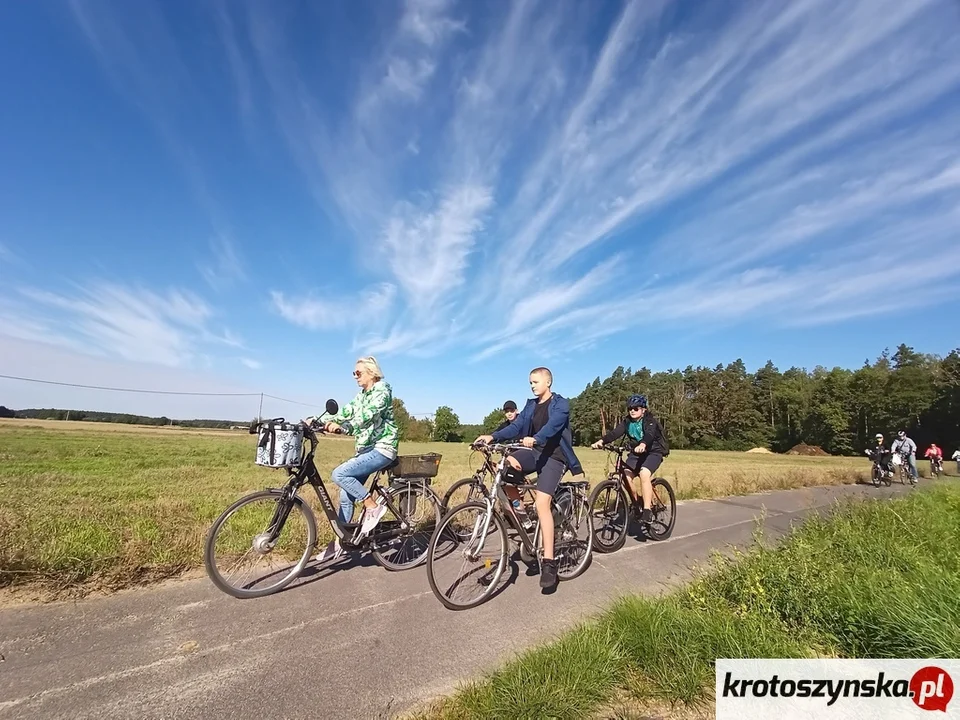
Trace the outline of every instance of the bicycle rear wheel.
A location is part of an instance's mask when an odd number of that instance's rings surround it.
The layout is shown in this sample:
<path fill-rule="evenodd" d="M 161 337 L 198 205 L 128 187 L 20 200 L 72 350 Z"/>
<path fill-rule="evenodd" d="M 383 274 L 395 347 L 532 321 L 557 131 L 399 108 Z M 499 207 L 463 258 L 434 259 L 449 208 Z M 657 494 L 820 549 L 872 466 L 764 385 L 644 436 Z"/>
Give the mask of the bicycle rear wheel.
<path fill-rule="evenodd" d="M 676 518 L 676 502 L 674 490 L 670 484 L 663 478 L 654 478 L 652 482 L 653 490 L 653 503 L 651 508 L 653 519 L 646 527 L 646 533 L 651 540 L 660 541 L 667 539 L 672 533 Z"/>
<path fill-rule="evenodd" d="M 444 606 L 452 610 L 462 610 L 478 606 L 489 599 L 496 591 L 507 563 L 509 546 L 505 524 L 499 513 L 492 511 L 486 502 L 474 501 L 455 507 L 443 517 L 433 534 L 427 554 L 427 576 L 431 590 Z"/>
<path fill-rule="evenodd" d="M 607 553 L 617 551 L 624 545 L 628 531 L 630 519 L 630 503 L 619 480 L 609 479 L 598 484 L 591 494 L 589 502 L 591 517 L 594 529 L 594 547 L 598 552 Z"/>
<path fill-rule="evenodd" d="M 391 571 L 399 571 L 413 568 L 425 562 L 430 539 L 440 519 L 440 504 L 435 494 L 421 483 L 410 483 L 393 486 L 385 491 L 399 511 L 399 517 L 389 510 L 380 521 L 374 533 L 399 527 L 402 521 L 411 527 L 401 535 L 379 542 L 375 540 L 371 548 L 371 553 L 378 564 Z"/>
<path fill-rule="evenodd" d="M 304 569 L 316 544 L 317 530 L 313 512 L 299 496 L 286 497 L 282 490 L 263 490 L 243 497 L 230 506 L 215 520 L 208 534 L 204 547 L 204 564 L 209 577 L 216 587 L 228 595 L 242 599 L 262 597 L 279 591 L 292 582 Z M 266 583 L 261 585 L 259 580 L 243 578 L 263 572 Z"/>

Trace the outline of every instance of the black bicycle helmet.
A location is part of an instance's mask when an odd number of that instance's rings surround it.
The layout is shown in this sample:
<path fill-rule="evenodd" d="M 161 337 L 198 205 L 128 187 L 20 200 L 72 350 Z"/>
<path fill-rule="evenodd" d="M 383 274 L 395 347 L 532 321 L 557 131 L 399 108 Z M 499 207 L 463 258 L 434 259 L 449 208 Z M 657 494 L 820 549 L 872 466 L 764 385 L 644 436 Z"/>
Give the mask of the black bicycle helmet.
<path fill-rule="evenodd" d="M 627 405 L 628 409 L 641 408 L 647 408 L 648 405 L 646 396 L 641 394 L 633 394 L 628 398 Z"/>

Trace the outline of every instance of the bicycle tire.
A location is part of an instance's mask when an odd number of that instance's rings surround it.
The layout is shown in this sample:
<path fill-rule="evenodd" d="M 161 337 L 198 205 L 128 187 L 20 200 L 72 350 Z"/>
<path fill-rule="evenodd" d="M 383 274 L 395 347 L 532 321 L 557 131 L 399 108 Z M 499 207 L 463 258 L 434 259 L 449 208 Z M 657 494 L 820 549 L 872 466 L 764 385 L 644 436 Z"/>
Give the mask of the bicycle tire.
<path fill-rule="evenodd" d="M 881 473 L 877 467 L 878 466 L 874 466 L 872 470 L 872 483 L 875 487 L 879 487 L 882 481 Z"/>
<path fill-rule="evenodd" d="M 622 531 L 611 540 L 602 537 L 605 528 L 598 526 L 594 520 L 593 524 L 594 540 L 594 548 L 599 552 L 604 554 L 614 552 L 622 548 L 625 543 L 628 532 L 632 514 L 630 503 L 619 480 L 609 479 L 598 484 L 592 491 L 588 502 L 592 520 L 595 516 L 595 504 L 600 497 L 602 493 L 608 493 L 612 490 L 616 495 L 617 508 L 623 507 L 625 514 Z"/>
<path fill-rule="evenodd" d="M 453 507 L 450 503 L 455 492 L 465 486 L 473 486 L 468 493 L 466 503 L 482 497 L 486 497 L 488 493 L 484 484 L 475 477 L 467 477 L 459 480 L 452 484 L 445 493 L 441 502 L 441 510 L 444 515 Z M 478 489 L 478 493 L 474 496 L 474 487 Z"/>
<path fill-rule="evenodd" d="M 558 581 L 567 581 L 572 580 L 582 575 L 590 565 L 592 560 L 592 550 L 595 539 L 589 500 L 581 493 L 574 491 L 569 491 L 556 500 L 554 506 L 554 533 L 555 555 L 556 557 L 557 529 L 569 522 L 577 505 L 581 506 L 582 521 L 587 524 L 586 542 L 587 546 L 582 558 L 572 570 L 561 570 L 558 565 L 557 574 Z M 538 522 L 535 537 L 535 545 L 538 549 L 538 554 L 542 557 L 542 526 Z"/>
<path fill-rule="evenodd" d="M 479 606 L 491 598 L 496 591 L 509 557 L 510 546 L 504 521 L 500 514 L 494 510 L 491 517 L 491 522 L 499 535 L 503 550 L 492 580 L 485 591 L 476 599 L 467 603 L 458 603 L 450 600 L 438 587 L 434 572 L 433 562 L 440 538 L 444 537 L 446 527 L 450 524 L 457 514 L 466 510 L 480 510 L 486 513 L 488 505 L 484 502 L 472 501 L 456 506 L 446 513 L 437 526 L 431 539 L 427 554 L 426 566 L 428 583 L 435 597 L 447 608 L 451 610 L 464 610 Z M 452 537 L 460 537 L 455 532 Z"/>
<path fill-rule="evenodd" d="M 204 545 L 204 564 L 208 576 L 215 586 L 226 594 L 239 599 L 250 599 L 268 596 L 285 588 L 299 576 L 309 561 L 317 542 L 317 529 L 315 517 L 308 504 L 300 496 L 293 496 L 290 500 L 291 504 L 290 513 L 295 507 L 302 513 L 307 524 L 308 538 L 304 552 L 295 566 L 282 580 L 272 586 L 258 590 L 243 590 L 232 585 L 223 578 L 216 566 L 214 545 L 219 532 L 228 518 L 243 506 L 268 497 L 273 497 L 279 500 L 284 496 L 281 490 L 272 489 L 251 493 L 237 500 L 224 510 L 211 526 Z"/>
<path fill-rule="evenodd" d="M 645 531 L 650 539 L 656 541 L 663 541 L 670 537 L 674 528 L 676 519 L 676 502 L 675 493 L 671 485 L 664 478 L 654 478 L 652 481 L 653 488 L 661 487 L 665 489 L 667 493 L 670 513 L 670 521 L 666 528 L 663 532 L 657 532 L 652 529 L 651 524 L 646 524 Z M 664 500 L 661 496 L 660 501 Z M 655 493 L 658 497 L 660 495 Z"/>
<path fill-rule="evenodd" d="M 434 492 L 422 484 L 406 484 L 408 485 L 390 487 L 386 492 L 401 509 L 405 516 L 404 520 L 409 521 L 409 514 L 405 510 L 403 494 L 410 494 L 423 496 L 428 504 L 433 508 L 433 527 L 435 528 L 440 519 L 440 503 Z M 400 571 L 414 568 L 425 562 L 429 545 L 429 539 L 424 545 L 423 551 L 414 560 L 404 563 L 398 563 L 388 559 L 381 550 L 381 546 L 374 543 L 371 547 L 371 553 L 376 562 L 389 571 Z M 433 530 L 431 528 L 431 538 Z M 410 536 L 414 535 L 411 531 Z"/>

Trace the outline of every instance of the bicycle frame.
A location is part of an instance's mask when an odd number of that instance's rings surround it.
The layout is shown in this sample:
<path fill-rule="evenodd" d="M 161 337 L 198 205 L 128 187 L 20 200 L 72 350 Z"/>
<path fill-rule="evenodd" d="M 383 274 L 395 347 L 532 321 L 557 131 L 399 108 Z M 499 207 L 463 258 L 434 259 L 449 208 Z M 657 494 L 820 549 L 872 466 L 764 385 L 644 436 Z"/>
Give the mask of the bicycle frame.
<path fill-rule="evenodd" d="M 283 500 L 290 501 L 304 484 L 311 484 L 322 507 L 332 530 L 345 548 L 361 548 L 373 542 L 379 542 L 403 535 L 410 528 L 409 524 L 401 520 L 398 528 L 380 530 L 379 527 L 368 535 L 357 541 L 347 535 L 357 530 L 361 524 L 355 522 L 343 523 L 340 519 L 313 458 L 319 441 L 316 434 L 310 427 L 304 425 L 305 437 L 310 443 L 310 449 L 296 469 L 288 469 L 289 477 L 287 484 L 282 488 L 270 488 L 281 491 Z M 275 541 L 284 524 L 292 506 L 290 502 L 279 503 L 270 524 L 270 542 Z M 384 503 L 397 519 L 404 516 L 393 502 L 389 494 L 380 492 Z M 378 480 L 385 470 L 380 470 L 374 475 L 369 491 L 380 490 Z M 410 485 L 415 481 L 407 481 Z"/>
<path fill-rule="evenodd" d="M 635 495 L 635 492 L 632 485 L 629 481 L 626 474 L 625 469 L 630 469 L 625 465 L 624 454 L 630 453 L 630 448 L 622 444 L 620 446 L 604 445 L 603 448 L 609 452 L 614 453 L 616 457 L 614 469 L 608 476 L 611 479 L 619 479 L 622 486 L 630 499 L 632 504 L 639 502 L 642 498 Z M 664 504 L 657 491 L 657 487 L 652 484 L 652 495 L 655 503 Z M 639 480 L 639 472 L 634 474 Z M 651 485 L 653 480 L 651 476 Z"/>
<path fill-rule="evenodd" d="M 471 538 L 471 542 L 478 537 L 486 537 L 488 532 L 493 513 L 499 508 L 508 525 L 516 531 L 523 547 L 529 555 L 536 556 L 536 549 L 533 541 L 517 516 L 510 499 L 504 489 L 503 475 L 509 451 L 523 448 L 523 444 L 498 445 L 482 448 L 486 456 L 485 465 L 489 463 L 494 468 L 493 481 L 489 494 L 479 501 L 487 504 L 487 508 L 482 525 L 475 530 L 483 530 L 479 534 L 475 533 Z M 489 455 L 495 452 L 501 452 L 501 460 L 494 465 L 491 461 Z M 522 492 L 537 486 L 524 484 L 515 486 Z M 539 518 L 537 517 L 533 533 L 535 539 L 539 526 Z"/>

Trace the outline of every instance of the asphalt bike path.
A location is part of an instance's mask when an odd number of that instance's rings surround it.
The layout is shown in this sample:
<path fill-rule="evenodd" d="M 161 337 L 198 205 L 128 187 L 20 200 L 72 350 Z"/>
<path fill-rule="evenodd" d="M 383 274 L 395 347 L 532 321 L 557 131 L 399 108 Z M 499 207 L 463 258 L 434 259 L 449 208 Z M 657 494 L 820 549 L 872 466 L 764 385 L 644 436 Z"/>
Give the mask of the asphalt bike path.
<path fill-rule="evenodd" d="M 829 508 L 838 499 L 850 497 L 889 497 L 910 491 L 910 486 L 874 487 L 848 484 L 679 503 L 673 537 L 660 543 L 637 539 L 635 529 L 620 552 L 594 555 L 592 564 L 580 578 L 559 584 L 553 593 L 543 594 L 538 577 L 513 555 L 511 583 L 480 608 L 456 612 L 445 609 L 429 590 L 424 566 L 403 572 L 387 572 L 367 556 L 345 558 L 331 564 L 308 566 L 302 578 L 280 593 L 260 599 L 237 600 L 219 592 L 203 575 L 95 598 L 42 605 L 19 605 L 0 610 L 0 719 L 105 718 L 391 718 L 496 667 L 521 649 L 545 642 L 628 593 L 659 593 L 689 578 L 692 566 L 708 561 L 713 551 L 749 544 L 761 516 L 766 537 L 778 537 L 812 510 Z"/>

